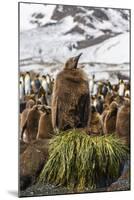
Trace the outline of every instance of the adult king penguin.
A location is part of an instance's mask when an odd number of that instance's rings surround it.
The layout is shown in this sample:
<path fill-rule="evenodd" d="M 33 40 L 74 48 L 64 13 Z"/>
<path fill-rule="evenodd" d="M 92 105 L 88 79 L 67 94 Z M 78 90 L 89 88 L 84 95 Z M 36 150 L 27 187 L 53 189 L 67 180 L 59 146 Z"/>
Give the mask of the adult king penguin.
<path fill-rule="evenodd" d="M 25 90 L 25 95 L 29 95 L 31 92 L 31 84 L 30 73 L 28 72 L 27 71 L 24 78 Z"/>
<path fill-rule="evenodd" d="M 79 59 L 82 54 L 79 54 L 78 56 L 70 58 L 65 62 L 64 68 L 57 76 L 54 85 L 52 97 L 52 123 L 54 130 L 68 130 L 66 129 L 85 127 L 88 125 L 90 109 L 90 104 L 89 83 L 88 78 L 87 76 L 82 69 L 78 68 L 77 67 Z"/>
<path fill-rule="evenodd" d="M 124 96 L 125 89 L 125 85 L 123 80 L 120 80 L 118 93 L 120 97 L 121 96 Z"/>
<path fill-rule="evenodd" d="M 24 97 L 24 89 L 23 84 L 20 80 L 20 86 L 19 84 L 20 88 L 19 86 L 20 90 L 19 92 L 20 98 L 20 100 L 23 101 Z"/>

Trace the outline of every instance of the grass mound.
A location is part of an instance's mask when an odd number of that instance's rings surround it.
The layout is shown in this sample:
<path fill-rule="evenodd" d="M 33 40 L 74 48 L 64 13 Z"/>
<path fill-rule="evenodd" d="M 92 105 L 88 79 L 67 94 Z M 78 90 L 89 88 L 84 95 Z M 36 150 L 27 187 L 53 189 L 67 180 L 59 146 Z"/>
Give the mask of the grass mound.
<path fill-rule="evenodd" d="M 72 130 L 63 132 L 55 136 L 50 142 L 49 154 L 49 158 L 42 171 L 39 178 L 39 183 L 49 183 L 60 186 L 62 185 L 67 187 L 70 189 L 78 191 L 85 191 L 86 189 L 91 190 L 96 188 L 98 183 L 104 179 L 113 179 L 119 177 L 120 165 L 122 160 L 126 159 L 128 155 L 128 150 L 122 140 L 113 135 L 101 136 L 89 136 L 84 132 L 76 130 Z"/>

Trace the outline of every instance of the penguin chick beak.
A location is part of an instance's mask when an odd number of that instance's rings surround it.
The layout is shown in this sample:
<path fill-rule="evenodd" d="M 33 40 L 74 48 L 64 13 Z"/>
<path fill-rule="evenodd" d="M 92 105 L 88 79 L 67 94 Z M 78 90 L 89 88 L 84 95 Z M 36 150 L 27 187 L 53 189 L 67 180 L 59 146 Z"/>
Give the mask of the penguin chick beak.
<path fill-rule="evenodd" d="M 75 61 L 78 63 L 79 58 L 81 57 L 82 53 L 79 54 L 79 55 L 75 57 Z"/>
<path fill-rule="evenodd" d="M 74 67 L 76 70 L 78 62 L 82 54 L 81 52 L 79 55 L 74 58 L 75 63 L 75 67 Z"/>

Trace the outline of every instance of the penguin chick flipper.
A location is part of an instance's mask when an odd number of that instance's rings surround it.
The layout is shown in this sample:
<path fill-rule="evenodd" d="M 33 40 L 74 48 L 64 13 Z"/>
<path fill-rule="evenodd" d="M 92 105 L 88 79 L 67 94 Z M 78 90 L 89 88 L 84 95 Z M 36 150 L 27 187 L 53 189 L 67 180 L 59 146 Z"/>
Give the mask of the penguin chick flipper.
<path fill-rule="evenodd" d="M 115 116 L 115 112 L 113 111 L 109 111 L 107 114 L 106 118 L 108 121 L 111 117 Z"/>
<path fill-rule="evenodd" d="M 52 126 L 54 130 L 56 130 L 58 126 L 58 97 L 54 97 L 53 99 L 52 106 L 53 107 L 52 114 Z"/>

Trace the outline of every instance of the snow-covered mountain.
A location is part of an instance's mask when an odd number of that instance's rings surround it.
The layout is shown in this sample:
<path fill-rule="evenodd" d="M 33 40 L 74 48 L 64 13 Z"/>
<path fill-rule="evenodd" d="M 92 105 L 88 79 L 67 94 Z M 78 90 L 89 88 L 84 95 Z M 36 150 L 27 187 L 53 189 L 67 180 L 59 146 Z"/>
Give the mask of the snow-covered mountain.
<path fill-rule="evenodd" d="M 55 65 L 64 63 L 67 58 L 76 55 L 82 51 L 83 55 L 80 59 L 81 63 L 85 63 L 87 64 L 94 63 L 122 65 L 123 64 L 127 65 L 127 69 L 128 71 L 129 57 L 129 10 L 119 9 L 103 8 L 99 8 L 76 6 L 54 5 L 39 4 L 21 3 L 20 6 L 20 65 L 41 64 Z"/>

